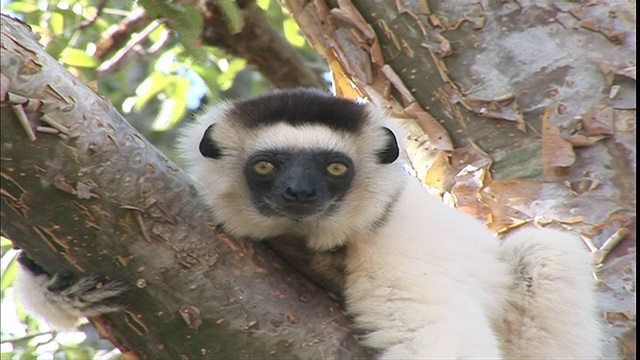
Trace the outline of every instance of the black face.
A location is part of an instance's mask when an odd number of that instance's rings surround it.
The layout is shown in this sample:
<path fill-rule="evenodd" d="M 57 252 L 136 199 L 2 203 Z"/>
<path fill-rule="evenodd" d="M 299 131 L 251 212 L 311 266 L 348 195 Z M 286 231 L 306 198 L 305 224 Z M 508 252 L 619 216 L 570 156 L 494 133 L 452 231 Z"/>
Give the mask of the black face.
<path fill-rule="evenodd" d="M 355 170 L 352 160 L 346 155 L 340 152 L 322 151 L 315 152 L 311 151 L 298 152 L 290 151 L 265 151 L 253 154 L 246 163 L 244 172 L 247 184 L 251 192 L 254 203 L 262 214 L 268 216 L 279 216 L 299 220 L 316 215 L 330 213 L 336 209 L 340 201 L 348 190 L 355 174 Z"/>

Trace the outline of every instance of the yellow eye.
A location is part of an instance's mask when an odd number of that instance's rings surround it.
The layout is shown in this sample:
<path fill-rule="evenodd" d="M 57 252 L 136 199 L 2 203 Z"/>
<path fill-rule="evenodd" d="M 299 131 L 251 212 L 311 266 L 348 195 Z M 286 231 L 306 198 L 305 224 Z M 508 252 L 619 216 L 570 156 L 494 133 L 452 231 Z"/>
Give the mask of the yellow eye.
<path fill-rule="evenodd" d="M 271 163 L 267 161 L 260 161 L 253 166 L 253 170 L 258 174 L 261 175 L 267 175 L 271 173 L 275 170 L 275 166 Z"/>
<path fill-rule="evenodd" d="M 341 163 L 332 163 L 327 166 L 327 171 L 330 175 L 335 176 L 341 176 L 345 174 L 348 170 L 347 166 Z"/>

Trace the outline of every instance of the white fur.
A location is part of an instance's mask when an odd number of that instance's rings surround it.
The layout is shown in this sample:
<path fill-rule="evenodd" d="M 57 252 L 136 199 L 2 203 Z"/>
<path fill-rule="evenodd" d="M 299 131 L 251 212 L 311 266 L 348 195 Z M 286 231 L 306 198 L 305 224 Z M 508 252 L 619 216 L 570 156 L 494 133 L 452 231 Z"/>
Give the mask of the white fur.
<path fill-rule="evenodd" d="M 383 354 L 385 358 L 497 358 L 501 356 L 499 341 L 491 326 L 491 319 L 501 316 L 504 291 L 507 280 L 505 264 L 497 260 L 500 245 L 478 222 L 446 206 L 426 192 L 417 180 L 408 179 L 386 226 L 374 234 L 352 237 L 347 249 L 347 282 L 345 292 L 348 310 L 353 314 L 357 325 L 370 332 L 365 341 L 366 345 L 388 351 Z"/>
<path fill-rule="evenodd" d="M 296 128 L 283 124 L 256 130 L 243 128 L 228 115 L 233 104 L 225 103 L 205 113 L 182 134 L 179 147 L 189 171 L 198 181 L 204 198 L 211 206 L 215 216 L 231 234 L 259 239 L 290 233 L 306 235 L 310 250 L 323 251 L 347 243 L 345 292 L 347 309 L 353 315 L 356 326 L 366 332 L 363 344 L 382 350 L 382 358 L 597 358 L 599 354 L 600 325 L 596 315 L 589 257 L 572 235 L 556 231 L 535 229 L 518 232 L 502 245 L 478 221 L 447 206 L 427 193 L 420 183 L 405 172 L 398 160 L 392 164 L 378 164 L 374 155 L 385 143 L 381 126 L 393 128 L 393 123 L 376 110 L 369 106 L 369 122 L 358 134 L 337 133 L 318 125 Z M 262 216 L 252 205 L 242 170 L 247 159 L 255 150 L 319 148 L 346 152 L 354 161 L 357 174 L 336 215 L 299 221 Z M 205 159 L 196 148 L 206 129 L 213 122 L 217 123 L 213 137 L 222 147 L 225 156 L 219 160 Z M 373 227 L 385 212 L 389 214 L 381 226 Z"/>
<path fill-rule="evenodd" d="M 16 278 L 14 282 L 14 290 L 19 303 L 23 306 L 25 310 L 44 320 L 51 326 L 57 329 L 64 330 L 71 330 L 75 328 L 78 322 L 79 317 L 61 310 L 57 304 L 49 300 L 48 295 L 47 286 L 50 281 L 50 277 L 45 274 L 36 276 L 31 271 L 19 266 Z"/>
<path fill-rule="evenodd" d="M 444 358 L 595 359 L 601 355 L 601 324 L 596 313 L 596 302 L 589 254 L 577 237 L 561 231 L 531 228 L 518 231 L 500 244 L 476 220 L 445 205 L 425 192 L 413 178 L 405 188 L 387 225 L 372 236 L 353 237 L 348 246 L 346 295 L 348 310 L 355 316 L 356 324 L 368 332 L 365 345 L 384 350 L 383 358 Z"/>
<path fill-rule="evenodd" d="M 592 359 L 598 357 L 601 351 L 602 325 L 596 313 L 597 304 L 594 290 L 595 286 L 590 263 L 591 256 L 580 239 L 567 233 L 555 230 L 528 228 L 519 231 L 509 237 L 502 246 L 501 259 L 509 266 L 510 280 L 506 308 L 501 322 L 497 324 L 498 332 L 510 335 L 505 337 L 503 342 L 505 354 L 512 358 L 536 358 L 555 359 L 559 358 Z"/>

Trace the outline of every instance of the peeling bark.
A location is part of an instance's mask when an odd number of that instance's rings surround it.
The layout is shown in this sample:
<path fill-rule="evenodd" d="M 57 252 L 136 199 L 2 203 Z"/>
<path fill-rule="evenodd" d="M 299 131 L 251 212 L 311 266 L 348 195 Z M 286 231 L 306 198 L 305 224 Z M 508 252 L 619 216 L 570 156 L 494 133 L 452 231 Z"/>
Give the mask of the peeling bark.
<path fill-rule="evenodd" d="M 329 61 L 339 93 L 349 97 L 364 96 L 402 121 L 411 130 L 407 150 L 419 178 L 442 194 L 447 193 L 460 210 L 473 214 L 495 232 L 504 232 L 528 222 L 554 223 L 581 234 L 599 264 L 597 275 L 602 281 L 600 292 L 603 317 L 607 321 L 606 357 L 635 359 L 635 298 L 636 196 L 635 177 L 636 131 L 635 90 L 636 36 L 635 2 L 604 1 L 598 2 L 481 1 L 371 0 L 282 0 L 314 47 Z"/>

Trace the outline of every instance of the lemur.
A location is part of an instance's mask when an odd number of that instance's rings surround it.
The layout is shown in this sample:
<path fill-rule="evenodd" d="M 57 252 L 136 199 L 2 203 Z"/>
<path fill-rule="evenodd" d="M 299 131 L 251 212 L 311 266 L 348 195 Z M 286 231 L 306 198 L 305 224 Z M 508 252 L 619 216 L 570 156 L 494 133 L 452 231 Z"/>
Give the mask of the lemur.
<path fill-rule="evenodd" d="M 346 309 L 363 335 L 363 345 L 380 350 L 380 358 L 599 358 L 601 325 L 597 315 L 590 256 L 577 237 L 563 231 L 533 228 L 523 229 L 500 241 L 477 220 L 446 205 L 426 191 L 421 183 L 406 171 L 401 156 L 401 130 L 386 116 L 372 105 L 337 97 L 321 91 L 306 89 L 295 89 L 275 92 L 242 101 L 220 103 L 204 112 L 181 133 L 178 149 L 203 198 L 224 230 L 231 235 L 260 241 L 287 234 L 298 235 L 306 239 L 306 248 L 321 259 L 318 264 L 331 265 L 334 254 L 344 252 L 344 273 L 343 291 Z"/>
<path fill-rule="evenodd" d="M 107 313 L 123 310 L 128 305 L 122 294 L 131 288 L 129 282 L 121 277 L 110 281 L 98 273 L 91 273 L 76 280 L 70 271 L 62 270 L 51 276 L 40 266 L 30 259 L 25 252 L 21 251 L 18 256 L 19 269 L 14 283 L 15 292 L 19 301 L 28 312 L 44 320 L 55 329 L 64 330 L 71 330 L 75 328 L 81 318 L 101 315 Z"/>

